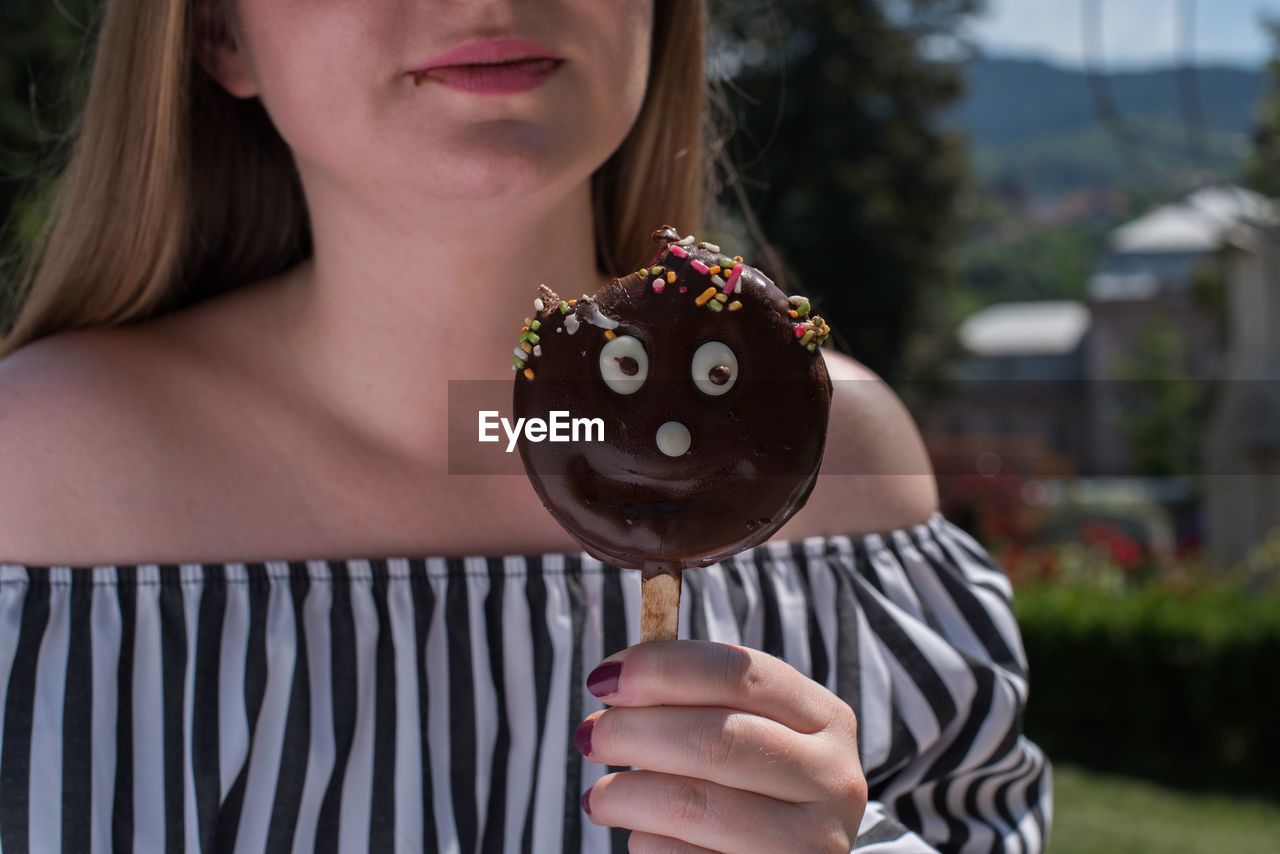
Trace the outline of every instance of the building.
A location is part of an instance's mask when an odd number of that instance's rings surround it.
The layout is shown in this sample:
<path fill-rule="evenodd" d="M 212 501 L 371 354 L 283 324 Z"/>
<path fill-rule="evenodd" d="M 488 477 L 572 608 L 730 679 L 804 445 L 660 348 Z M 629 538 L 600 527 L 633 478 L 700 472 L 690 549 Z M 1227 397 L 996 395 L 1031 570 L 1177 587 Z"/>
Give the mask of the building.
<path fill-rule="evenodd" d="M 1125 428 L 1125 417 L 1141 405 L 1135 378 L 1168 375 L 1168 382 L 1194 382 L 1206 390 L 1220 373 L 1224 346 L 1224 319 L 1213 289 L 1223 276 L 1221 251 L 1239 224 L 1266 215 L 1270 201 L 1241 187 L 1206 187 L 1175 203 L 1162 206 L 1116 229 L 1111 235 L 1110 250 L 1087 285 L 1088 304 L 1093 323 L 1086 356 L 1091 416 L 1088 469 L 1096 474 L 1116 476 L 1135 474 L 1142 467 Z M 1178 474 L 1197 475 L 1197 461 L 1189 457 Z M 1162 351 L 1152 342 L 1161 334 L 1178 342 Z"/>
<path fill-rule="evenodd" d="M 954 366 L 953 392 L 920 420 L 930 447 L 957 471 L 982 467 L 1030 476 L 1133 478 L 1151 474 L 1149 448 L 1134 447 L 1133 414 L 1142 411 L 1149 396 L 1178 388 L 1196 393 L 1177 397 L 1204 401 L 1185 422 L 1165 415 L 1167 428 L 1154 433 L 1156 440 L 1196 437 L 1163 475 L 1179 476 L 1179 493 L 1199 488 L 1205 542 L 1216 565 L 1236 565 L 1268 535 L 1280 537 L 1280 208 L 1267 198 L 1237 187 L 1210 187 L 1133 220 L 1112 232 L 1109 250 L 1086 286 L 1086 302 L 1007 303 L 987 307 L 964 320 L 958 336 L 968 355 Z M 1167 482 L 1146 481 L 1154 502 Z"/>
<path fill-rule="evenodd" d="M 1003 473 L 1030 476 L 1076 475 L 1086 436 L 1084 346 L 1090 323 L 1088 309 L 1074 300 L 995 304 L 968 317 L 958 330 L 959 341 L 969 355 L 952 366 L 952 394 L 936 401 L 921 416 L 921 426 L 940 470 L 954 469 L 954 473 L 991 473 L 992 467 Z"/>
<path fill-rule="evenodd" d="M 1240 563 L 1267 537 L 1280 537 L 1280 232 L 1274 224 L 1243 224 L 1231 234 L 1226 260 L 1228 345 L 1223 358 L 1223 381 L 1219 383 L 1216 404 L 1209 426 L 1204 483 L 1206 530 L 1209 552 L 1217 564 L 1227 566 Z"/>

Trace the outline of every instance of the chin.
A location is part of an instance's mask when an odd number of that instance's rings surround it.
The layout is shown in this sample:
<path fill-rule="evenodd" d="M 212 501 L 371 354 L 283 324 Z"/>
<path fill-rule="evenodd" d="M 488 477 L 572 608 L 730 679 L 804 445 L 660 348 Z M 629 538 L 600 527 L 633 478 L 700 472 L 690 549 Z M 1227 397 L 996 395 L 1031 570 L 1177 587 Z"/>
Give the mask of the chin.
<path fill-rule="evenodd" d="M 468 130 L 437 162 L 449 166 L 430 176 L 441 197 L 472 200 L 517 198 L 533 195 L 560 187 L 574 186 L 586 179 L 608 156 L 608 145 L 590 145 L 594 141 L 524 123 L 502 122 Z M 590 149 L 600 148 L 598 155 Z"/>

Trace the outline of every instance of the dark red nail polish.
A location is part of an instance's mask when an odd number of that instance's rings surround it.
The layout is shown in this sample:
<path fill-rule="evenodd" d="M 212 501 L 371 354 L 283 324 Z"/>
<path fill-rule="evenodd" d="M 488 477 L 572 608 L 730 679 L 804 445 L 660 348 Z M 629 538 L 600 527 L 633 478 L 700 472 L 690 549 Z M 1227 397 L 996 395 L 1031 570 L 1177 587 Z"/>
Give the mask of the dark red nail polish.
<path fill-rule="evenodd" d="M 591 755 L 591 737 L 594 724 L 594 719 L 587 719 L 579 726 L 574 735 L 574 742 L 577 749 L 585 756 Z"/>
<path fill-rule="evenodd" d="M 589 787 L 583 794 L 581 800 L 582 808 L 588 816 L 591 814 L 590 801 L 590 796 L 592 789 Z"/>
<path fill-rule="evenodd" d="M 622 666 L 622 662 L 609 662 L 600 665 L 591 672 L 587 678 L 587 689 L 598 698 L 602 698 L 616 692 L 618 688 Z"/>

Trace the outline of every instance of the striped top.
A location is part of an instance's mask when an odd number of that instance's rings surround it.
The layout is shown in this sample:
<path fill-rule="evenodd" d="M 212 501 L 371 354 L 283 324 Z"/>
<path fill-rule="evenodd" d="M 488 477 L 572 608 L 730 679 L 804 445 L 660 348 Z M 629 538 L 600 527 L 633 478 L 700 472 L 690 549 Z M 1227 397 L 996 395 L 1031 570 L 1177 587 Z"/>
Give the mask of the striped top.
<path fill-rule="evenodd" d="M 600 704 L 585 688 L 585 676 L 602 658 L 638 639 L 639 576 L 579 555 L 74 568 L 0 565 L 0 852 L 271 851 L 624 852 L 626 833 L 593 825 L 579 809 L 580 794 L 607 771 L 576 753 L 571 733 Z M 928 524 L 884 534 L 769 543 L 685 576 L 680 636 L 739 643 L 776 654 L 847 700 L 858 715 L 861 757 L 872 796 L 856 845 L 863 852 L 1042 851 L 1051 814 L 1050 768 L 1040 750 L 1020 734 L 1028 674 L 1006 579 L 970 537 L 935 514 Z"/>

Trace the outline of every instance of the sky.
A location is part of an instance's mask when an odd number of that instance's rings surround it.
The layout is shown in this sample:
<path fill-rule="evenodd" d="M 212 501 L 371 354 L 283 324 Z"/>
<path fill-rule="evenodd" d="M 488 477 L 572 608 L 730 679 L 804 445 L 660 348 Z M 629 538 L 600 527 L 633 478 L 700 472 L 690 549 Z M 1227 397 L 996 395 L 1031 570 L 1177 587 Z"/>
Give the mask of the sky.
<path fill-rule="evenodd" d="M 1247 67 L 1259 67 L 1271 53 L 1270 41 L 1257 21 L 1264 12 L 1280 19 L 1280 0 L 985 0 L 987 11 L 970 29 L 978 45 L 993 55 L 1038 56 L 1072 67 L 1124 68 L 1166 66 L 1177 63 L 1186 51 L 1187 39 L 1183 38 L 1178 18 L 1185 7 L 1194 7 L 1193 50 L 1198 63 L 1220 62 Z M 1083 33 L 1082 20 L 1085 6 L 1100 10 L 1102 29 L 1102 50 L 1090 50 Z"/>

